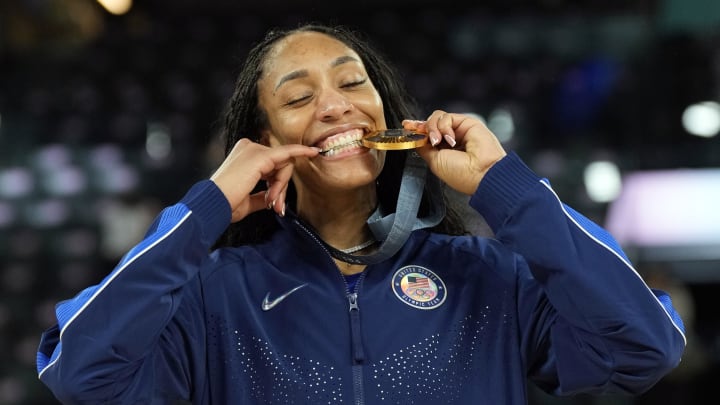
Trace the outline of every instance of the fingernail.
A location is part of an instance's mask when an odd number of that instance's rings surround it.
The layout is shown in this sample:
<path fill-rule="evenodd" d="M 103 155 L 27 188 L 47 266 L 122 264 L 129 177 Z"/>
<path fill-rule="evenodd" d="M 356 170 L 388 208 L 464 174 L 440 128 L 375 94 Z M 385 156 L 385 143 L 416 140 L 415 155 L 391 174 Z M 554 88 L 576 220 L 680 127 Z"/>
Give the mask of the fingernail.
<path fill-rule="evenodd" d="M 283 206 L 281 212 L 281 216 L 283 217 L 285 216 L 285 212 L 286 206 L 285 202 L 283 202 Z"/>
<path fill-rule="evenodd" d="M 271 209 L 273 208 L 275 204 L 275 200 L 271 201 L 273 202 L 268 203 L 267 208 L 267 209 Z"/>
<path fill-rule="evenodd" d="M 428 135 L 430 139 L 432 145 L 434 146 L 438 145 L 441 141 L 439 133 L 437 131 L 431 130 Z"/>
<path fill-rule="evenodd" d="M 455 139 L 451 137 L 452 136 L 445 134 L 447 135 L 443 135 L 444 138 L 447 143 L 452 147 L 453 147 L 457 144 L 456 143 Z"/>

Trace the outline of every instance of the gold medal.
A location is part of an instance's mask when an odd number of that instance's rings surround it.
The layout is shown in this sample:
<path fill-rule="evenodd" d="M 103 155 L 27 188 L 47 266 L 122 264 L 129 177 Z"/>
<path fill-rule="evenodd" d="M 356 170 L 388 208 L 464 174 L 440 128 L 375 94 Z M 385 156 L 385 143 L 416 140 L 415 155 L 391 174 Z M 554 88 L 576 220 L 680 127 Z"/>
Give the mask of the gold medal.
<path fill-rule="evenodd" d="M 382 150 L 394 150 L 413 149 L 425 145 L 428 139 L 427 135 L 403 129 L 387 129 L 370 133 L 361 139 L 364 147 Z"/>

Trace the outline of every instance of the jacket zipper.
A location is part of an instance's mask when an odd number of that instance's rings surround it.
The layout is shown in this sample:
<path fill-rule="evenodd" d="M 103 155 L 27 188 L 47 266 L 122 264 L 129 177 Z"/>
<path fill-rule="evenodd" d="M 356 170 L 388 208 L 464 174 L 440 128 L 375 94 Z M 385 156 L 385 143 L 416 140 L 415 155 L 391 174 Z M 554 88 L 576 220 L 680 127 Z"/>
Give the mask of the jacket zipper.
<path fill-rule="evenodd" d="M 299 221 L 295 220 L 296 225 L 302 229 L 323 248 L 337 270 L 345 286 L 345 290 L 349 305 L 352 359 L 353 388 L 355 405 L 364 405 L 363 372 L 363 366 L 365 358 L 362 342 L 362 334 L 358 302 L 358 293 L 366 274 L 365 269 L 360 276 L 355 285 L 354 291 L 350 291 L 349 286 L 340 269 L 332 259 L 332 255 L 318 239 L 316 235 L 304 227 Z"/>
<path fill-rule="evenodd" d="M 355 398 L 355 404 L 360 405 L 364 404 L 363 385 L 363 365 L 365 357 L 362 342 L 361 326 L 358 302 L 358 292 L 348 293 L 350 319 L 353 360 L 352 370 L 353 374 L 353 383 Z"/>

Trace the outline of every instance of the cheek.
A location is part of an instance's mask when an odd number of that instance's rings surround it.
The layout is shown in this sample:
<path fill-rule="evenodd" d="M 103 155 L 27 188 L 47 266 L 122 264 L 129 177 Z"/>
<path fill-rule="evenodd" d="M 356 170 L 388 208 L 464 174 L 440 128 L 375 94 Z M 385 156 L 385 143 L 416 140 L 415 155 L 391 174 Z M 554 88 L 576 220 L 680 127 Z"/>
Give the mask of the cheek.
<path fill-rule="evenodd" d="M 373 92 L 375 93 L 365 101 L 364 106 L 365 110 L 370 113 L 375 121 L 378 128 L 387 128 L 384 115 L 384 110 L 382 100 L 377 92 Z"/>
<path fill-rule="evenodd" d="M 305 129 L 309 124 L 309 119 L 302 114 L 277 113 L 271 120 L 270 125 L 275 135 L 274 136 L 279 144 L 291 144 L 302 143 L 303 134 Z"/>

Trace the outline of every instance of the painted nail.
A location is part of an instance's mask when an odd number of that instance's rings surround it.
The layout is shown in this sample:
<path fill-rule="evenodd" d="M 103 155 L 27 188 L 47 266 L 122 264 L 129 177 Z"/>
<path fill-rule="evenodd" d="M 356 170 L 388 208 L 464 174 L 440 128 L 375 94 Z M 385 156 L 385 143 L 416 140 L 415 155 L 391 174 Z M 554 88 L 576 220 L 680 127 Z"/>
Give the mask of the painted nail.
<path fill-rule="evenodd" d="M 428 135 L 430 139 L 432 145 L 434 146 L 438 145 L 441 141 L 439 133 L 437 131 L 431 130 Z"/>
<path fill-rule="evenodd" d="M 446 142 L 452 147 L 454 147 L 456 144 L 456 142 L 454 138 L 453 138 L 449 135 L 445 134 L 443 136 Z"/>

